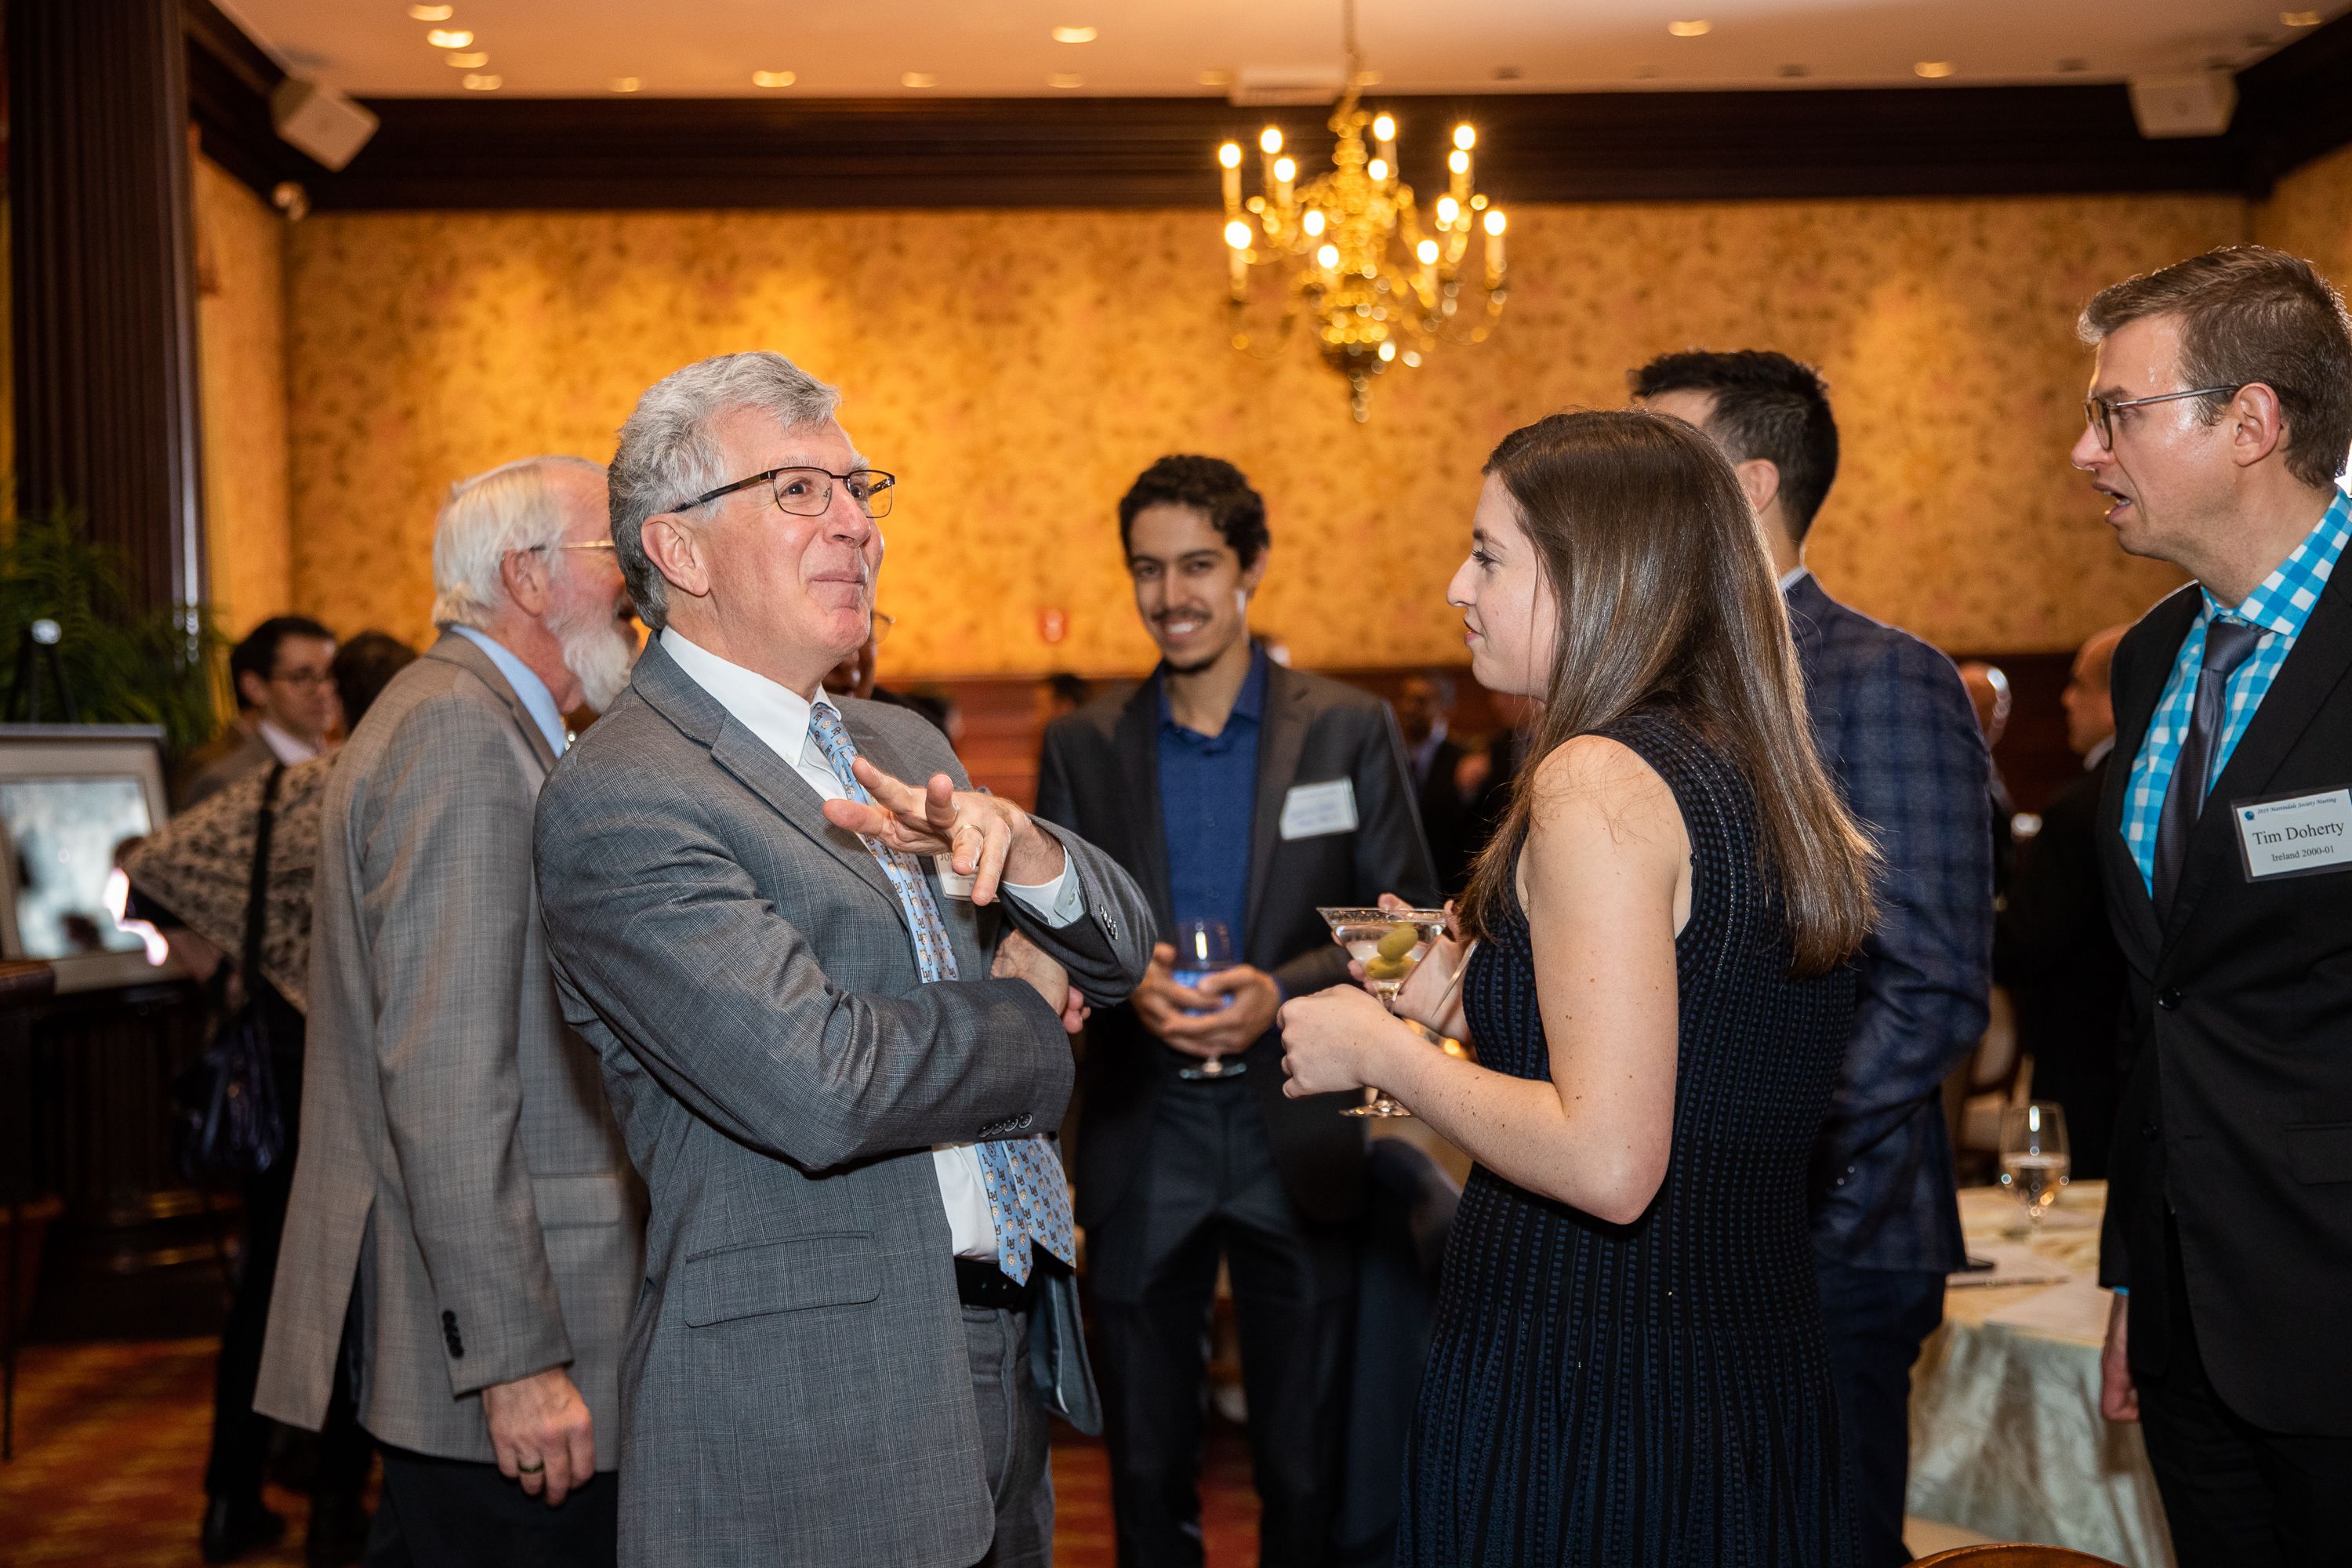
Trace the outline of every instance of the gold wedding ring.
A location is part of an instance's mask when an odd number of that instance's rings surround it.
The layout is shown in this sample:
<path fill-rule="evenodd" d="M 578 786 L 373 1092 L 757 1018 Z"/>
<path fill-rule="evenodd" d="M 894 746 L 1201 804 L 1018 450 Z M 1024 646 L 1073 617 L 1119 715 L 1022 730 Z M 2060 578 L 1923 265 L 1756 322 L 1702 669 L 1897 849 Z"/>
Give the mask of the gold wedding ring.
<path fill-rule="evenodd" d="M 543 1473 L 545 1467 L 543 1458 L 541 1461 L 527 1466 L 518 1464 L 518 1474 L 522 1475 L 536 1475 Z"/>

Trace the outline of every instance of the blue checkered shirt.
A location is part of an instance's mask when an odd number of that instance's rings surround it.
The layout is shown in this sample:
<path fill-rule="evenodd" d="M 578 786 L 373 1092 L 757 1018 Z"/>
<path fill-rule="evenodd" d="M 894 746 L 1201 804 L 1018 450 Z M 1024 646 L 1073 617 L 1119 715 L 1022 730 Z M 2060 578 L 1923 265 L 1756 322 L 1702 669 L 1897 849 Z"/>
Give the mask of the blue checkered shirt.
<path fill-rule="evenodd" d="M 2209 627 L 2215 616 L 2265 628 L 2253 653 L 2226 682 L 2227 721 L 2201 788 L 2208 792 L 2220 777 L 2307 620 L 2352 533 L 2352 496 L 2340 494 L 2311 533 L 2234 609 L 2223 607 L 2207 589 L 2198 618 L 2184 639 L 2132 768 L 2123 815 L 2123 836 L 2152 896 L 2155 852 L 2163 805 L 2191 720 Z"/>

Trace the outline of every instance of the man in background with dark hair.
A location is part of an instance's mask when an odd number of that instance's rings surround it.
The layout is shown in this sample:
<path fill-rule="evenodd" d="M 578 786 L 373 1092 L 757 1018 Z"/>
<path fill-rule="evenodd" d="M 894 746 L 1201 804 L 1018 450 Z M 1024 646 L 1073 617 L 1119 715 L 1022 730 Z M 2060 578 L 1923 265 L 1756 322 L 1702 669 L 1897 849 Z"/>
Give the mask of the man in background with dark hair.
<path fill-rule="evenodd" d="M 1988 1021 L 1992 917 L 1989 754 L 1969 698 L 1952 662 L 1927 644 L 1832 601 L 1803 565 L 1803 541 L 1835 478 L 1839 441 L 1824 384 L 1813 369 L 1776 352 L 1692 353 L 1662 355 L 1628 377 L 1638 402 L 1700 426 L 1724 451 L 1759 519 L 1788 605 L 1817 747 L 1855 815 L 1872 827 L 1886 866 L 1877 889 L 1882 915 L 1860 958 L 1861 994 L 1847 1058 L 1814 1157 L 1815 1246 L 1832 1369 L 1856 1480 L 1864 1568 L 1909 1562 L 1901 1536 L 1907 1465 L 1909 1373 L 1923 1341 L 1941 1323 L 1946 1275 L 1965 1266 L 1941 1083 L 1980 1037 Z"/>
<path fill-rule="evenodd" d="M 2126 964 L 2126 1084 L 2113 1153 L 2099 1282 L 2116 1290 L 2102 1363 L 2104 1414 L 2142 1424 L 2180 1568 L 2352 1564 L 2352 1341 L 2344 1331 L 2352 1289 L 2352 597 L 2343 568 L 2352 503 L 2336 487 L 2352 441 L 2352 330 L 2338 293 L 2305 261 L 2263 247 L 2219 249 L 2103 290 L 2082 312 L 2080 334 L 2097 347 L 2083 434 L 2070 458 L 2112 505 L 2105 517 L 2126 553 L 2172 562 L 2194 577 L 2125 635 L 2113 658 L 2114 747 L 2096 830 L 2110 921 Z"/>
<path fill-rule="evenodd" d="M 1274 1015 L 1283 999 L 1346 982 L 1348 963 L 1316 906 L 1373 904 L 1383 891 L 1428 906 L 1437 895 L 1394 720 L 1378 697 L 1276 664 L 1247 633 L 1246 607 L 1267 566 L 1265 503 L 1233 465 L 1200 456 L 1156 461 L 1119 503 L 1120 537 L 1140 616 L 1164 659 L 1131 696 L 1101 698 L 1049 727 L 1041 761 L 1037 816 L 1076 831 L 1112 855 L 1145 889 L 1160 930 L 1151 966 L 1129 1001 L 1092 1021 L 1077 1152 L 1077 1219 L 1085 1226 L 1122 1568 L 1202 1563 L 1199 1500 L 1208 1321 L 1222 1252 L 1233 1284 L 1261 1516 L 1259 1561 L 1270 1568 L 1324 1561 L 1339 1490 L 1365 1150 L 1363 1123 L 1341 1115 L 1343 1096 L 1287 1100 Z M 1203 974 L 1216 955 L 1178 951 L 1174 939 L 1190 921 L 1221 923 L 1240 963 Z"/>
<path fill-rule="evenodd" d="M 289 616 L 266 619 L 232 649 L 228 668 L 240 714 L 230 729 L 188 759 L 179 805 L 184 809 L 277 761 L 290 766 L 319 755 L 340 716 L 331 668 L 336 650 L 334 635 L 314 619 Z"/>
<path fill-rule="evenodd" d="M 1468 752 L 1448 732 L 1457 693 L 1452 678 L 1440 670 L 1409 675 L 1402 684 L 1395 705 L 1419 812 L 1441 887 L 1449 895 L 1459 892 L 1466 883 L 1469 868 L 1483 842 L 1471 804 L 1477 789 L 1464 790 L 1461 765 Z"/>
<path fill-rule="evenodd" d="M 2115 723 L 2109 685 L 2113 654 L 2128 626 L 2104 629 L 2082 645 L 2063 695 L 2070 749 L 2083 758 L 2083 773 L 2058 791 L 2044 807 L 2038 834 L 2022 845 L 1997 922 L 1995 976 L 2015 997 L 2019 1050 L 2032 1057 L 2032 1098 L 2059 1104 L 2065 1113 L 2074 1180 L 2105 1178 L 2121 1080 L 2118 1028 L 2124 1004 L 2124 962 L 2109 924 L 2099 862 L 2096 818 L 2113 753 Z"/>

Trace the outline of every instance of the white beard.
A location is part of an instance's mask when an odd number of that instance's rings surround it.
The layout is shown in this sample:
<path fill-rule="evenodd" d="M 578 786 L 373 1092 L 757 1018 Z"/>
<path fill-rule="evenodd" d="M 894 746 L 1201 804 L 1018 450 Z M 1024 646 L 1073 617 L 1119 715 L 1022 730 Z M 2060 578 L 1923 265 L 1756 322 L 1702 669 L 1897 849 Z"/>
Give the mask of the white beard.
<path fill-rule="evenodd" d="M 582 682 L 585 705 L 601 714 L 607 710 L 629 683 L 635 648 L 605 612 L 593 606 L 578 623 L 558 623 L 550 625 L 561 643 L 565 667 Z"/>

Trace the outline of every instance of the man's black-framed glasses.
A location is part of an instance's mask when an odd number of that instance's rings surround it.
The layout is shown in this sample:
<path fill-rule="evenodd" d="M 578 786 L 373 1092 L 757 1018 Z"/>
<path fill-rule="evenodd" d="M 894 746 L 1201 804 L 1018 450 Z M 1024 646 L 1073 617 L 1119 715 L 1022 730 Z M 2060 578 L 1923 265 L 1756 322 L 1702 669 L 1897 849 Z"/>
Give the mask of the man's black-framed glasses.
<path fill-rule="evenodd" d="M 2084 405 L 2086 423 L 2096 432 L 2103 450 L 2112 450 L 2113 417 L 2116 411 L 2155 404 L 2200 397 L 2233 395 L 2242 386 L 2233 385 L 2189 390 L 2126 400 L 2086 399 Z"/>
<path fill-rule="evenodd" d="M 898 478 L 887 472 L 863 468 L 839 475 L 814 467 L 794 466 L 774 468 L 710 490 L 685 505 L 688 507 L 700 505 L 740 490 L 772 481 L 774 504 L 782 511 L 800 516 L 820 516 L 829 508 L 835 482 L 845 486 L 852 501 L 869 518 L 879 519 L 889 515 Z"/>

